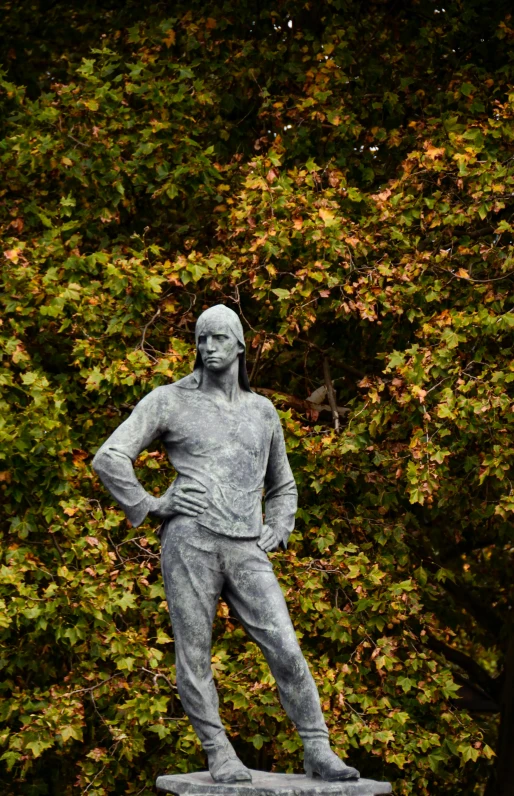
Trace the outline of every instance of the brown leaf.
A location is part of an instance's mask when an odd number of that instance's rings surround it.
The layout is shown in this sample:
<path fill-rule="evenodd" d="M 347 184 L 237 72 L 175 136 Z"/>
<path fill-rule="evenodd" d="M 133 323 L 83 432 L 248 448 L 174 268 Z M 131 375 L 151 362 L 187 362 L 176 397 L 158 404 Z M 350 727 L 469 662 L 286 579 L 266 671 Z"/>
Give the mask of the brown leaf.
<path fill-rule="evenodd" d="M 79 449 L 73 451 L 73 462 L 75 465 L 79 465 L 86 459 L 87 459 L 89 454 L 85 451 Z"/>
<path fill-rule="evenodd" d="M 10 226 L 13 228 L 20 234 L 23 230 L 24 226 L 24 222 L 23 218 L 19 217 L 11 221 Z"/>

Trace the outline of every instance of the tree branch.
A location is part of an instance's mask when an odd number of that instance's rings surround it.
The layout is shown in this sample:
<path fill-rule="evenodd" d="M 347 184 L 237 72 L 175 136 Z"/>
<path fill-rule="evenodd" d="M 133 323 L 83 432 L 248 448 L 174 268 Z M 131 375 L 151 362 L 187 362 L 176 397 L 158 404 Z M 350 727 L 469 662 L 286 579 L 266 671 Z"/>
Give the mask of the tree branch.
<path fill-rule="evenodd" d="M 287 405 L 299 412 L 317 412 L 326 411 L 332 413 L 332 407 L 329 405 L 316 403 L 308 400 L 302 399 L 292 395 L 281 392 L 283 391 L 266 388 L 261 388 L 255 387 L 253 390 L 268 397 L 276 396 Z M 351 410 L 347 407 L 336 406 L 338 416 L 343 417 Z"/>
<path fill-rule="evenodd" d="M 337 406 L 335 392 L 334 390 L 330 372 L 330 368 L 328 359 L 325 355 L 323 358 L 323 370 L 325 383 L 327 391 L 327 396 L 332 414 L 335 432 L 339 433 L 340 426 L 338 409 Z"/>
<path fill-rule="evenodd" d="M 366 373 L 363 371 L 351 365 L 346 362 L 337 362 L 337 368 L 346 372 L 361 379 L 365 377 Z M 327 350 L 322 348 L 316 344 L 309 340 L 299 337 L 298 336 L 297 341 L 306 345 L 310 348 L 314 349 L 323 355 L 327 355 Z"/>
<path fill-rule="evenodd" d="M 465 653 L 450 646 L 431 635 L 428 635 L 428 645 L 433 651 L 443 655 L 449 661 L 457 665 L 466 671 L 472 680 L 478 684 L 485 692 L 489 696 L 496 700 L 499 699 L 502 683 L 501 678 L 492 678 L 478 663 Z"/>
<path fill-rule="evenodd" d="M 263 341 L 258 346 L 255 359 L 252 368 L 249 379 L 250 383 L 251 384 L 257 372 L 259 364 L 263 346 Z"/>
<path fill-rule="evenodd" d="M 485 603 L 482 597 L 477 597 L 463 582 L 454 583 L 451 579 L 446 579 L 440 584 L 453 598 L 457 605 L 467 611 L 481 626 L 487 632 L 494 637 L 498 638 L 504 629 L 504 624 L 498 613 Z M 429 541 L 434 528 L 443 532 L 447 529 L 438 523 L 429 524 L 422 520 L 427 535 L 418 536 L 418 542 L 422 547 L 424 552 L 420 556 L 421 562 L 424 567 L 435 574 L 440 569 L 444 569 L 444 565 L 433 549 Z"/>
<path fill-rule="evenodd" d="M 485 604 L 482 599 L 478 598 L 461 583 L 457 584 L 447 579 L 442 585 L 458 604 L 474 617 L 483 628 L 487 630 L 495 636 L 498 637 L 503 629 L 503 623 L 496 613 Z"/>

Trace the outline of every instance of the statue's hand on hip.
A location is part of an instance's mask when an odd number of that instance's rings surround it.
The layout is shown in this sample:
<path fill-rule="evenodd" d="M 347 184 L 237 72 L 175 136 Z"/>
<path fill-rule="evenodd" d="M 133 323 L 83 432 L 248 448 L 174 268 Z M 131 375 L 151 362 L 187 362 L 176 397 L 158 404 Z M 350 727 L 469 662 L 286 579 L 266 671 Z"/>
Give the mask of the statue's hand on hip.
<path fill-rule="evenodd" d="M 266 552 L 270 552 L 277 549 L 280 545 L 281 539 L 277 531 L 273 528 L 265 524 L 261 535 L 257 543 L 262 550 Z"/>
<path fill-rule="evenodd" d="M 181 514 L 192 517 L 196 517 L 204 512 L 208 505 L 204 498 L 205 488 L 198 484 L 187 484 L 176 487 L 173 485 L 159 498 L 152 497 L 151 513 L 160 519 L 166 519 L 176 515 Z"/>

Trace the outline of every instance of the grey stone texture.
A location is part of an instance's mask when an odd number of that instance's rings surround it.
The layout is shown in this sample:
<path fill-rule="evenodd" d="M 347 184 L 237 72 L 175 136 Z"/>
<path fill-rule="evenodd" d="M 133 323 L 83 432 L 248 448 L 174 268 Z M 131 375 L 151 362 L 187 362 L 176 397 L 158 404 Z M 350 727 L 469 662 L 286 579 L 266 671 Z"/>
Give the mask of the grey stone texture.
<path fill-rule="evenodd" d="M 135 527 L 150 514 L 161 520 L 161 562 L 175 645 L 177 685 L 183 707 L 207 754 L 210 774 L 223 788 L 236 787 L 241 794 L 258 793 L 254 786 L 240 784 L 251 776 L 233 750 L 220 718 L 218 700 L 211 669 L 212 626 L 219 598 L 223 598 L 249 635 L 261 648 L 276 681 L 281 702 L 303 740 L 305 771 L 328 780 L 358 778 L 359 772 L 346 766 L 331 749 L 317 689 L 302 653 L 282 593 L 267 552 L 286 547 L 297 509 L 297 490 L 287 455 L 280 419 L 272 403 L 251 390 L 246 369 L 244 334 L 238 315 L 220 304 L 203 312 L 196 323 L 197 358 L 193 373 L 174 383 L 157 388 L 145 396 L 97 452 L 92 465 Z M 157 439 L 161 441 L 178 476 L 160 498 L 147 493 L 136 477 L 133 464 L 140 453 Z M 372 794 L 350 784 L 334 786 L 325 791 L 301 778 L 279 780 L 312 789 L 308 793 Z M 182 787 L 202 784 L 202 775 L 191 775 L 192 780 L 174 780 Z M 261 516 L 264 496 L 265 519 Z"/>
<path fill-rule="evenodd" d="M 364 779 L 356 781 L 331 783 L 318 779 L 309 778 L 303 775 L 271 773 L 252 771 L 252 783 L 222 784 L 214 783 L 208 772 L 173 775 L 164 775 L 157 778 L 156 785 L 158 790 L 178 796 L 375 796 L 392 793 L 391 784 Z"/>
<path fill-rule="evenodd" d="M 177 683 L 183 706 L 206 751 L 225 734 L 219 715 L 218 698 L 211 671 L 211 631 L 220 594 L 249 635 L 263 650 L 277 685 L 282 704 L 302 737 L 328 736 L 316 686 L 300 648 L 284 597 L 267 554 L 257 546 L 255 539 L 237 539 L 210 532 L 198 524 L 194 518 L 178 516 L 166 524 L 162 537 L 161 563 L 175 641 Z"/>

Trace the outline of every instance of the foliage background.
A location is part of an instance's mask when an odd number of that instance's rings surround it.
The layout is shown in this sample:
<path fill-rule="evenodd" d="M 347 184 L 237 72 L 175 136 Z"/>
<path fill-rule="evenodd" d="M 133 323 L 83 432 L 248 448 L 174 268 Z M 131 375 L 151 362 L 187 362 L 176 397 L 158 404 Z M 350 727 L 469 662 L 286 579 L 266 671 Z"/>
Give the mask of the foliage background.
<path fill-rule="evenodd" d="M 1 641 L 2 788 L 8 794 L 150 794 L 156 773 L 203 767 L 203 757 L 176 695 L 172 636 L 164 600 L 154 526 L 132 529 L 94 477 L 89 464 L 97 447 L 149 389 L 187 374 L 192 366 L 194 319 L 205 306 L 224 301 L 244 317 L 253 385 L 273 396 L 280 410 L 302 502 L 289 551 L 275 556 L 276 567 L 320 691 L 336 748 L 369 777 L 390 779 L 397 794 L 513 794 L 514 725 L 513 532 L 512 218 L 514 193 L 512 20 L 507 2 L 438 2 L 251 0 L 176 3 L 2 2 L 0 105 L 1 345 L 0 479 L 2 492 Z M 243 758 L 254 767 L 301 770 L 300 741 L 285 718 L 261 655 L 220 604 L 213 658 L 225 721 Z M 141 455 L 137 471 L 149 490 L 162 491 L 173 476 L 159 448 Z M 341 411 L 337 433 L 331 412 L 305 400 L 332 378 Z"/>

